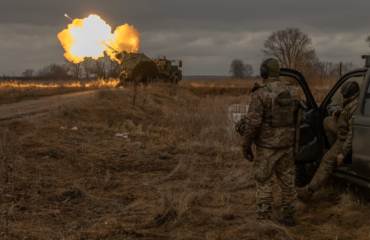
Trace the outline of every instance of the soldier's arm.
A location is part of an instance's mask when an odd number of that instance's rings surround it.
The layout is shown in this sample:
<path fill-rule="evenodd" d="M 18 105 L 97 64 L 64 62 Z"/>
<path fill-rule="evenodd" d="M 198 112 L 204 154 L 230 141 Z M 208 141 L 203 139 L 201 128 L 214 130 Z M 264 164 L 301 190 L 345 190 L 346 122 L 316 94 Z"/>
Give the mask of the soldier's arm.
<path fill-rule="evenodd" d="M 259 131 L 261 125 L 263 120 L 264 106 L 263 101 L 261 97 L 261 94 L 257 92 L 253 92 L 251 95 L 251 101 L 248 112 L 246 120 L 245 129 L 243 135 L 242 141 L 242 145 L 245 147 L 251 147 L 252 144 Z"/>
<path fill-rule="evenodd" d="M 352 147 L 353 129 L 354 116 L 356 109 L 355 107 L 354 109 L 350 109 L 353 111 L 349 111 L 347 116 L 349 120 L 348 121 L 349 131 L 347 135 L 347 137 L 343 145 L 342 146 L 342 150 L 341 154 L 346 157 L 350 155 L 352 151 Z"/>

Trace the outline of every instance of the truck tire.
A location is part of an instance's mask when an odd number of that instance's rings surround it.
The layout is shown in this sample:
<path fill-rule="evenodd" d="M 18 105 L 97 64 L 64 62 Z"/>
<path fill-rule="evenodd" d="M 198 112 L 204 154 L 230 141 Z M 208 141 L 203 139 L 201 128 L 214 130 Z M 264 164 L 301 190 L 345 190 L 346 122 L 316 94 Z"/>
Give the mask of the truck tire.
<path fill-rule="evenodd" d="M 306 170 L 306 166 L 305 164 L 301 164 L 299 165 L 295 165 L 295 175 L 294 182 L 296 187 L 304 187 L 308 184 L 309 184 L 312 178 L 312 177 L 308 175 Z"/>
<path fill-rule="evenodd" d="M 174 84 L 178 84 L 179 78 L 176 74 L 173 78 L 173 82 Z"/>

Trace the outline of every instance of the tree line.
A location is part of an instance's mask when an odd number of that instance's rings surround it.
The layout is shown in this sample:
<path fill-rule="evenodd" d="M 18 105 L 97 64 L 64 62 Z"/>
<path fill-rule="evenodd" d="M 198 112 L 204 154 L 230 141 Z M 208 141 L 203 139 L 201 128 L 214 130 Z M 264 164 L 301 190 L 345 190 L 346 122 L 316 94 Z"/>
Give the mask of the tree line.
<path fill-rule="evenodd" d="M 118 62 L 110 59 L 107 55 L 103 57 L 95 60 L 90 57 L 85 57 L 83 61 L 79 63 L 70 62 L 66 60 L 64 64 L 51 64 L 44 67 L 36 71 L 32 69 L 26 69 L 22 74 L 23 77 L 28 78 L 35 77 L 51 79 L 78 79 L 82 78 L 86 79 L 95 78 L 102 78 L 106 79 L 111 78 L 118 78 L 122 70 Z"/>
<path fill-rule="evenodd" d="M 352 62 L 338 63 L 319 60 L 313 47 L 311 38 L 306 34 L 297 28 L 287 28 L 272 33 L 265 41 L 261 50 L 266 57 L 274 57 L 279 61 L 281 67 L 293 69 L 301 72 L 309 83 L 320 84 L 329 79 L 337 79 L 347 72 L 357 68 Z M 118 78 L 121 70 L 118 62 L 110 59 L 108 56 L 106 56 L 97 60 L 87 57 L 81 63 L 74 63 L 66 60 L 64 64 L 51 64 L 44 67 L 37 71 L 30 69 L 26 69 L 21 75 L 26 78 L 36 77 L 52 79 L 76 79 L 83 78 L 88 79 L 92 77 L 105 78 Z M 231 61 L 229 72 L 233 78 L 259 78 L 260 76 L 256 74 L 252 66 L 240 59 L 235 59 Z M 365 40 L 370 48 L 370 34 Z"/>
<path fill-rule="evenodd" d="M 320 61 L 316 54 L 315 50 L 312 45 L 312 41 L 310 37 L 297 28 L 287 28 L 272 33 L 265 41 L 261 50 L 264 54 L 266 58 L 272 57 L 277 59 L 279 61 L 282 68 L 287 68 L 296 70 L 302 73 L 308 82 L 311 83 L 319 84 L 328 79 L 339 79 L 344 74 L 356 68 L 356 66 L 351 62 L 346 62 L 344 63 L 340 62 L 336 63 L 324 61 Z M 253 68 L 239 59 L 235 59 L 231 62 L 229 71 L 232 77 L 237 78 L 260 77 L 253 75 Z M 370 35 L 366 39 L 366 41 L 370 46 Z"/>

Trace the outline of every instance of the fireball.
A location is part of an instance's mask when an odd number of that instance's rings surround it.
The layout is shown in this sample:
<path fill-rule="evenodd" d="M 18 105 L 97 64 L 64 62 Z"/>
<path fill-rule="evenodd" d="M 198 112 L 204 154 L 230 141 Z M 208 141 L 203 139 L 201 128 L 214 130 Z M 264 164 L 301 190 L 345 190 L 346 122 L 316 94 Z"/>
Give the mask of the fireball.
<path fill-rule="evenodd" d="M 102 19 L 97 15 L 91 15 L 84 19 L 74 19 L 72 23 L 68 25 L 68 29 L 65 29 L 57 35 L 65 51 L 64 57 L 71 62 L 78 63 L 83 61 L 85 57 L 91 57 L 96 60 L 100 57 L 104 57 L 104 51 L 114 60 L 114 55 L 110 49 L 104 44 L 107 44 L 119 52 L 123 51 L 132 52 L 137 52 L 140 47 L 139 31 L 132 26 L 127 24 L 117 27 L 113 34 L 111 27 Z"/>

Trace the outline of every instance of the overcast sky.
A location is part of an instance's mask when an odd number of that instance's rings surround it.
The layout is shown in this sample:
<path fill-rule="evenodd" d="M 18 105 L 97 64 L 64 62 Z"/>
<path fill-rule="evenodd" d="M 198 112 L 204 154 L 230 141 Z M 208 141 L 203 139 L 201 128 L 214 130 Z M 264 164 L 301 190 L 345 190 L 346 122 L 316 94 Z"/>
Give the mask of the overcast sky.
<path fill-rule="evenodd" d="M 98 14 L 114 29 L 118 26 L 127 23 L 140 30 L 141 47 L 140 51 L 151 57 L 161 54 L 170 59 L 183 59 L 183 75 L 206 74 L 224 75 L 228 73 L 230 63 L 232 59 L 239 58 L 252 65 L 257 70 L 263 57 L 261 50 L 263 43 L 271 33 L 289 27 L 297 27 L 310 36 L 318 56 L 322 61 L 345 62 L 353 62 L 359 67 L 363 65 L 361 54 L 369 53 L 370 49 L 365 42 L 366 36 L 370 34 L 369 18 L 370 0 L 364 0 L 264 0 L 123 0 L 0 0 L 0 73 L 20 75 L 24 69 L 29 68 L 37 70 L 51 63 L 63 63 L 64 59 L 63 55 L 64 51 L 56 35 L 71 22 L 62 15 L 67 12 L 71 18 L 83 18 L 91 14 Z"/>

